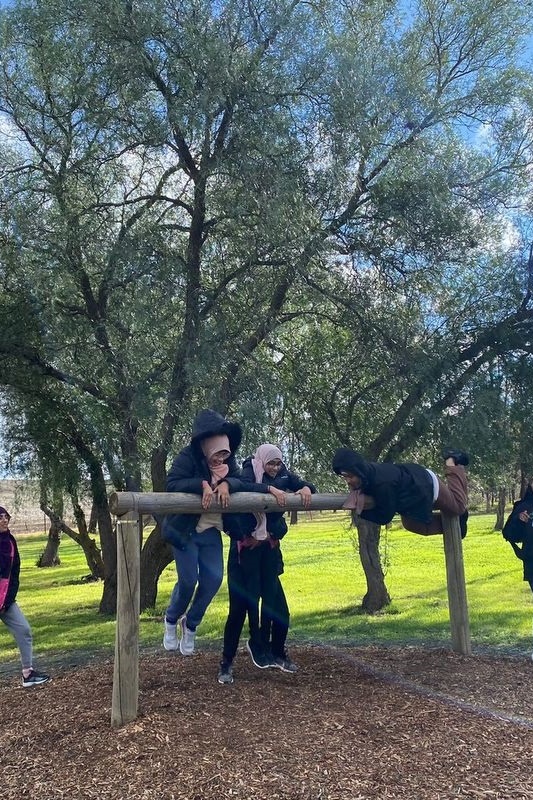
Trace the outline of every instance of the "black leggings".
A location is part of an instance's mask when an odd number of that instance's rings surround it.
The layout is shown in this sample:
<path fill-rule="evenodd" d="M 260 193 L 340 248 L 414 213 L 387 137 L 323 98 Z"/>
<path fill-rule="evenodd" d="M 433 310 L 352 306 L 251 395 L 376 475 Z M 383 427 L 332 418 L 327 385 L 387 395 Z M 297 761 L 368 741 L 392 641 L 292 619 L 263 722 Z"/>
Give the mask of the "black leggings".
<path fill-rule="evenodd" d="M 228 558 L 227 574 L 228 578 L 229 612 L 224 631 L 223 659 L 230 662 L 235 658 L 247 613 L 248 614 L 250 643 L 259 651 L 268 652 L 271 648 L 274 656 L 282 656 L 289 625 L 289 612 L 286 599 L 279 577 L 282 562 L 279 547 L 274 547 L 267 541 L 253 548 L 244 548 L 239 552 L 236 542 L 232 542 Z M 258 610 L 261 599 L 261 616 Z"/>

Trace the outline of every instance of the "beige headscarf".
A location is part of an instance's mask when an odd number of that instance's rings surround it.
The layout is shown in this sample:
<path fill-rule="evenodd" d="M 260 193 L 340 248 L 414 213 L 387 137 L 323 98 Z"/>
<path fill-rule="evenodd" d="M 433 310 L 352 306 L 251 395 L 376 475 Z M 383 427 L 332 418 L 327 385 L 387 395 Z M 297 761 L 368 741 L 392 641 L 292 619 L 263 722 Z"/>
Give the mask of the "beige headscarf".
<path fill-rule="evenodd" d="M 228 436 L 224 435 L 214 435 L 200 441 L 202 451 L 207 460 L 214 454 L 221 451 L 225 451 L 230 455 L 230 448 Z M 199 533 L 212 527 L 222 530 L 223 525 L 222 516 L 219 511 L 207 511 L 200 516 L 195 530 Z M 224 463 L 213 467 L 209 466 L 211 477 L 211 485 L 213 489 L 217 486 L 220 481 L 227 476 L 229 469 L 228 464 Z"/>
<path fill-rule="evenodd" d="M 228 435 L 215 435 L 206 438 L 201 441 L 201 449 L 207 460 L 216 453 L 222 451 L 226 451 L 230 456 L 230 447 Z M 217 485 L 220 480 L 227 476 L 229 469 L 228 464 L 224 463 L 214 467 L 209 467 L 211 474 L 211 484 L 213 488 Z"/>
<path fill-rule="evenodd" d="M 269 443 L 265 443 L 257 448 L 253 458 L 252 463 L 256 483 L 261 483 L 265 472 L 265 467 L 268 462 L 278 459 L 282 461 L 282 454 L 279 448 Z M 264 540 L 268 538 L 268 534 L 266 524 L 266 514 L 258 511 L 255 515 L 257 522 L 256 527 L 252 533 L 253 537 L 258 540 Z"/>

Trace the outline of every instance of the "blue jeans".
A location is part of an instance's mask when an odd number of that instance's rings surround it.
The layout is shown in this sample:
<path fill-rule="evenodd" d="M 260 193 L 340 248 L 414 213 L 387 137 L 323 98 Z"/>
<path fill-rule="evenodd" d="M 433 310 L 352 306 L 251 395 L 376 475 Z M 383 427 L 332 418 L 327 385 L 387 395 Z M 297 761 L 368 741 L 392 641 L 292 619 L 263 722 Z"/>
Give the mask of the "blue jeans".
<path fill-rule="evenodd" d="M 183 551 L 172 547 L 178 578 L 173 590 L 165 616 L 167 622 L 174 624 L 187 611 L 187 628 L 194 631 L 201 621 L 208 607 L 221 585 L 223 577 L 223 550 L 221 532 L 215 528 L 210 528 L 200 533 L 194 532 Z"/>

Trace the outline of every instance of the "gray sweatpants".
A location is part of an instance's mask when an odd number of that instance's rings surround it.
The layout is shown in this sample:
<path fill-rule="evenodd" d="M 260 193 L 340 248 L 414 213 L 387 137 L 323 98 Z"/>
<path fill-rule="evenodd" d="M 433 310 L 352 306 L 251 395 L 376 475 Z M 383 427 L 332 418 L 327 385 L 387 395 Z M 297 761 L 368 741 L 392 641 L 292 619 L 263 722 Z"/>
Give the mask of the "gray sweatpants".
<path fill-rule="evenodd" d="M 17 604 L 13 603 L 6 611 L 0 614 L 0 620 L 4 623 L 15 639 L 20 652 L 21 661 L 23 670 L 32 668 L 32 634 L 30 626 L 27 620 Z"/>

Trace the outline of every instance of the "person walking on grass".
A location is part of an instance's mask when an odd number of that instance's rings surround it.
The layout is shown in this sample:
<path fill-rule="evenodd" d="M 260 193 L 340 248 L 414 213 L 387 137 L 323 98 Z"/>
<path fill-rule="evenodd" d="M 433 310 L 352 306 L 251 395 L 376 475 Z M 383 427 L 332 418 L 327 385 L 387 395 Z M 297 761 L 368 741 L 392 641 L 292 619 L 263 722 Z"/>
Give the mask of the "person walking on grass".
<path fill-rule="evenodd" d="M 9 530 L 10 515 L 5 508 L 0 506 L 0 619 L 6 626 L 14 638 L 19 649 L 22 666 L 22 686 L 28 688 L 45 683 L 50 680 L 50 676 L 39 672 L 33 668 L 33 640 L 30 625 L 16 602 L 16 598 L 19 586 L 20 564 L 20 558 L 16 540 Z"/>
<path fill-rule="evenodd" d="M 220 587 L 223 576 L 223 551 L 221 530 L 230 531 L 239 525 L 237 515 L 223 514 L 229 503 L 229 493 L 240 489 L 239 472 L 235 456 L 242 437 L 241 427 L 236 423 L 231 423 L 214 410 L 207 409 L 200 412 L 195 419 L 190 444 L 175 457 L 167 478 L 166 491 L 201 494 L 202 513 L 197 515 L 184 513 L 166 516 L 162 528 L 162 537 L 171 544 L 178 577 L 165 613 L 163 645 L 166 650 L 178 650 L 187 657 L 194 653 L 196 631 L 209 605 Z"/>
<path fill-rule="evenodd" d="M 365 460 L 361 454 L 348 448 L 339 448 L 334 455 L 332 466 L 334 472 L 342 476 L 351 490 L 350 496 L 344 507 L 352 509 L 364 519 L 382 525 L 388 524 L 396 513 L 400 514 L 403 526 L 409 531 L 424 535 L 428 535 L 443 532 L 441 515 L 433 510 L 459 516 L 462 538 L 466 537 L 468 513 L 467 509 L 468 495 L 465 467 L 469 464 L 469 457 L 464 451 L 448 449 L 443 452 L 445 481 L 437 477 L 435 473 L 418 464 L 406 463 L 374 463 Z"/>
<path fill-rule="evenodd" d="M 247 613 L 250 633 L 247 648 L 254 665 L 261 669 L 273 667 L 289 673 L 297 672 L 296 664 L 291 660 L 285 647 L 290 617 L 286 597 L 279 577 L 283 572 L 283 562 L 279 540 L 288 532 L 283 511 L 241 515 L 242 538 L 238 541 L 231 539 L 227 568 L 229 599 L 229 611 L 224 633 L 223 653 L 217 677 L 219 684 L 233 683 L 233 664 Z M 258 447 L 253 456 L 245 460 L 241 471 L 242 491 L 247 491 L 273 494 L 280 509 L 284 509 L 287 491 L 301 495 L 303 508 L 309 508 L 311 495 L 317 491 L 313 485 L 287 469 L 282 460 L 282 452 L 274 445 L 266 443 Z"/>

